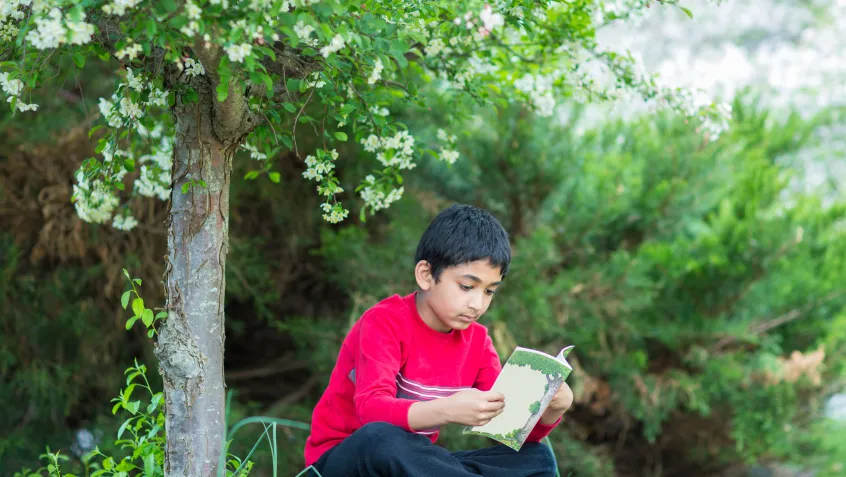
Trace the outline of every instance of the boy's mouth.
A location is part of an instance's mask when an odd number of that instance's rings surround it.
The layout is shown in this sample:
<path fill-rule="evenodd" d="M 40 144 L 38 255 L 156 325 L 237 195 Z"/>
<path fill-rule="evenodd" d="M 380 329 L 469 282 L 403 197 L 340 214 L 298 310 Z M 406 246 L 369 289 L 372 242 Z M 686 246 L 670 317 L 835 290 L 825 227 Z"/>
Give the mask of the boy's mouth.
<path fill-rule="evenodd" d="M 478 317 L 474 315 L 465 315 L 463 314 L 459 316 L 462 321 L 469 322 L 474 322 L 476 321 Z"/>

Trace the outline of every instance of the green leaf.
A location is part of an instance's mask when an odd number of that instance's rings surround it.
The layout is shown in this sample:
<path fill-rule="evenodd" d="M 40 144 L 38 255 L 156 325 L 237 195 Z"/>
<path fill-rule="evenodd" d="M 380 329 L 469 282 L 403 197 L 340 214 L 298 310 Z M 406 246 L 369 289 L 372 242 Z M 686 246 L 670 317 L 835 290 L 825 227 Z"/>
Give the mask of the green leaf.
<path fill-rule="evenodd" d="M 217 98 L 219 102 L 223 102 L 227 99 L 228 95 L 228 79 L 226 82 L 222 81 L 218 85 L 216 89 L 217 93 Z"/>
<path fill-rule="evenodd" d="M 123 190 L 125 189 L 125 185 L 121 182 L 117 182 L 113 184 L 117 189 L 122 191 Z"/>
<path fill-rule="evenodd" d="M 134 401 L 129 403 L 125 404 L 125 408 L 131 413 L 133 414 L 133 415 L 137 413 L 140 407 L 140 401 Z"/>
<path fill-rule="evenodd" d="M 168 12 L 172 12 L 176 11 L 179 7 L 179 6 L 175 0 L 161 0 L 161 4 L 165 7 Z"/>
<path fill-rule="evenodd" d="M 289 112 L 292 113 L 296 112 L 296 108 L 295 107 L 292 103 L 288 102 L 283 102 L 285 103 L 282 103 L 283 108 Z"/>
<path fill-rule="evenodd" d="M 103 461 L 103 467 L 105 470 L 109 470 L 113 468 L 114 464 L 113 458 L 109 457 Z"/>
<path fill-rule="evenodd" d="M 123 434 L 128 426 L 132 421 L 131 417 L 130 419 L 125 420 L 121 426 L 120 427 L 117 433 L 117 439 L 120 439 Z"/>
<path fill-rule="evenodd" d="M 691 19 L 693 19 L 693 14 L 691 10 L 685 7 L 679 5 L 679 8 Z"/>
<path fill-rule="evenodd" d="M 147 477 L 151 477 L 154 475 L 155 465 L 155 454 L 151 453 L 144 457 L 144 471 Z"/>
<path fill-rule="evenodd" d="M 149 328 L 152 324 L 154 319 L 154 317 L 153 313 L 151 309 L 146 309 L 143 311 L 142 318 L 142 322 L 143 322 L 145 326 Z"/>
<path fill-rule="evenodd" d="M 259 171 L 253 170 L 251 170 L 246 173 L 244 177 L 245 180 L 252 180 L 256 179 L 259 175 Z"/>
<path fill-rule="evenodd" d="M 122 403 L 120 402 L 119 402 L 115 404 L 112 409 L 112 414 L 115 415 L 120 407 Z"/>
<path fill-rule="evenodd" d="M 134 279 L 133 278 L 133 282 L 139 286 L 141 286 L 142 282 L 142 280 L 138 278 Z"/>
<path fill-rule="evenodd" d="M 135 298 L 132 303 L 132 309 L 136 316 L 141 316 L 144 310 L 144 303 L 143 299 L 139 297 L 140 298 Z"/>
<path fill-rule="evenodd" d="M 348 137 L 346 133 L 339 131 L 337 132 L 335 132 L 334 135 L 337 139 L 343 142 L 347 141 Z"/>
<path fill-rule="evenodd" d="M 187 104 L 189 104 L 197 102 L 199 98 L 197 93 L 194 89 L 189 87 L 183 96 L 183 102 Z"/>
<path fill-rule="evenodd" d="M 83 68 L 85 65 L 85 57 L 80 53 L 74 53 L 73 56 L 73 64 L 75 64 L 77 68 Z"/>
<path fill-rule="evenodd" d="M 138 319 L 140 317 L 136 316 L 133 316 L 127 320 L 127 322 L 125 326 L 126 330 L 129 330 Z"/>
<path fill-rule="evenodd" d="M 270 180 L 274 183 L 280 183 L 281 177 L 279 172 L 270 172 L 268 175 Z"/>
<path fill-rule="evenodd" d="M 155 330 L 154 329 L 150 329 L 147 334 L 148 338 L 152 338 L 155 332 Z"/>
<path fill-rule="evenodd" d="M 88 136 L 90 139 L 93 135 L 93 134 L 104 127 L 103 125 L 97 125 L 89 130 L 89 132 Z"/>
<path fill-rule="evenodd" d="M 128 305 L 131 291 L 127 290 L 129 291 L 124 292 L 121 298 L 121 306 L 125 311 Z"/>
<path fill-rule="evenodd" d="M 156 35 L 157 27 L 157 23 L 154 17 L 150 16 L 147 20 L 146 27 L 148 36 L 153 39 Z"/>
<path fill-rule="evenodd" d="M 164 311 L 163 311 L 156 314 L 155 319 L 162 319 L 167 317 L 168 315 L 168 313 Z"/>
<path fill-rule="evenodd" d="M 289 149 L 293 149 L 293 144 L 292 140 L 289 136 L 285 135 L 284 134 L 281 138 L 282 143 Z"/>

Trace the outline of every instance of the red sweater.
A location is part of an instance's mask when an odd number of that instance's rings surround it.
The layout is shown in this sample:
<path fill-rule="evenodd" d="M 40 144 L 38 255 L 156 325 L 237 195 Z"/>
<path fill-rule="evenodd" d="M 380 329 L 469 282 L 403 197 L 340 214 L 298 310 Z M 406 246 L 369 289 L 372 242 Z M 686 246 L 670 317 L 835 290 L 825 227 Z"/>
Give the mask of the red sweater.
<path fill-rule="evenodd" d="M 501 369 L 499 357 L 484 326 L 474 322 L 467 330 L 444 333 L 432 329 L 423 322 L 417 311 L 414 293 L 403 297 L 396 295 L 384 300 L 365 312 L 350 331 L 343 343 L 328 386 L 314 410 L 311 433 L 305 447 L 306 466 L 313 464 L 326 452 L 366 423 L 377 421 L 387 422 L 409 431 L 408 410 L 414 402 L 449 396 L 459 391 L 473 387 L 486 391 L 491 388 Z M 526 441 L 538 442 L 558 424 L 546 426 L 538 422 Z M 430 438 L 434 444 L 439 434 L 439 428 L 416 431 Z"/>

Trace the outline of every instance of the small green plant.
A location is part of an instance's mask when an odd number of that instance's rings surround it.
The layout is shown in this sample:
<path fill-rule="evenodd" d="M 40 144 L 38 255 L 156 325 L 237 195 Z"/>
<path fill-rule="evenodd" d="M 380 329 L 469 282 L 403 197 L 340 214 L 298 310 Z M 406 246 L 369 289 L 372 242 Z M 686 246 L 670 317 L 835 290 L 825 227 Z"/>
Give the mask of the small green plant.
<path fill-rule="evenodd" d="M 20 471 L 15 473 L 13 477 L 42 477 L 46 471 L 48 477 L 76 477 L 76 474 L 62 474 L 60 464 L 60 462 L 66 462 L 70 460 L 68 456 L 64 455 L 59 451 L 53 453 L 48 446 L 45 453 L 39 456 L 39 460 L 46 460 L 49 464 L 35 470 L 25 468 Z M 90 471 L 99 467 L 97 463 L 91 463 L 92 453 L 87 453 L 80 458 L 83 465 L 83 470 L 86 477 L 90 476 Z"/>
<path fill-rule="evenodd" d="M 145 307 L 144 300 L 140 295 L 137 287 L 141 287 L 142 281 L 140 278 L 131 278 L 126 269 L 123 269 L 124 274 L 129 281 L 131 289 L 124 292 L 121 298 L 121 306 L 126 310 L 133 293 L 135 296 L 131 303 L 131 309 L 134 315 L 128 319 L 126 325 L 128 331 L 136 321 L 140 320 L 148 330 L 147 334 L 150 339 L 157 333 L 155 326 L 156 322 L 167 317 L 167 312 L 161 311 L 155 315 L 152 309 Z"/>

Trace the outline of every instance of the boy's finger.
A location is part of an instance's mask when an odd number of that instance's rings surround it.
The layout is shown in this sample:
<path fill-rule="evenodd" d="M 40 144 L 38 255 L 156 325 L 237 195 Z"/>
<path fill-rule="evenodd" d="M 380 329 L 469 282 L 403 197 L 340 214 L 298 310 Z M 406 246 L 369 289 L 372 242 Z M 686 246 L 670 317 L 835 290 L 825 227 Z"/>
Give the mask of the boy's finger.
<path fill-rule="evenodd" d="M 483 396 L 486 400 L 491 401 L 504 401 L 504 396 L 502 393 L 490 391 L 485 393 L 484 394 Z"/>

